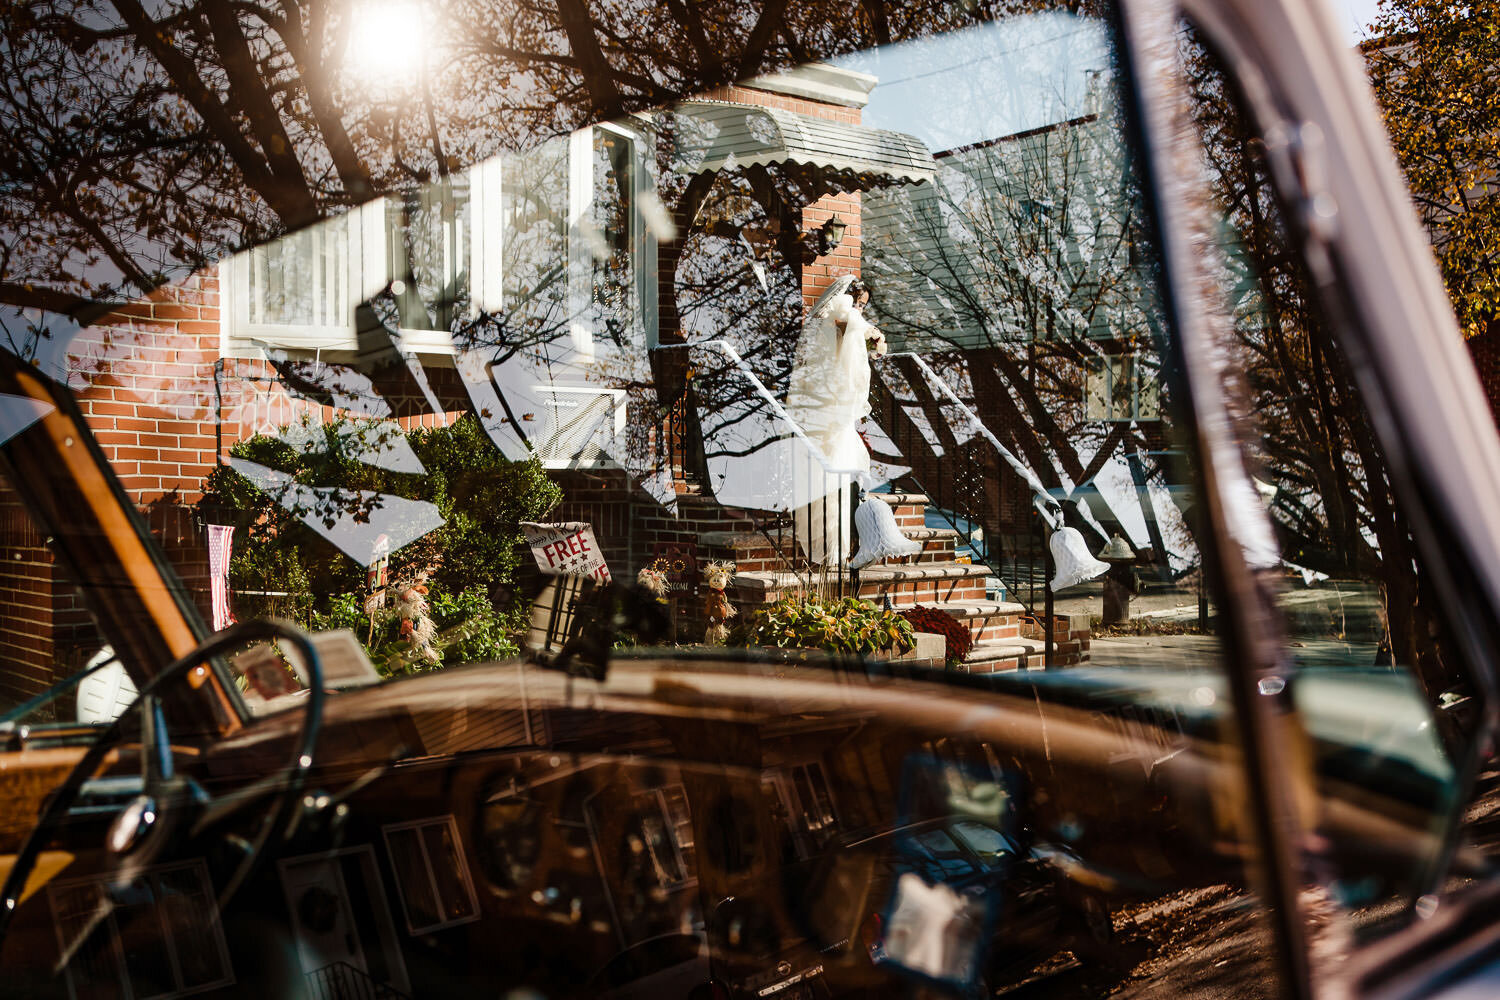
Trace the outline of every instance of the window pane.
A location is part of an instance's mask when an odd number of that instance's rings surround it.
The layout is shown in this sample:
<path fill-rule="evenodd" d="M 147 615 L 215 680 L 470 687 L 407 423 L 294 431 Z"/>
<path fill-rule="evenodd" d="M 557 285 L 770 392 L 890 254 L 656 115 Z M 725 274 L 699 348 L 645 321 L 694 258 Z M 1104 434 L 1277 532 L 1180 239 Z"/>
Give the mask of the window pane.
<path fill-rule="evenodd" d="M 966 821 L 954 824 L 953 828 L 957 835 L 987 864 L 993 864 L 1000 856 L 1011 853 L 1012 849 L 999 830 L 980 824 Z"/>
<path fill-rule="evenodd" d="M 314 188 L 295 212 L 248 191 L 224 200 L 266 217 L 219 222 L 267 241 L 98 314 L 78 335 L 52 341 L 53 360 L 132 505 L 138 505 L 207 622 L 281 615 L 363 651 L 381 684 L 339 693 L 336 716 L 422 764 L 375 774 L 345 829 L 376 815 L 409 930 L 413 996 L 443 991 L 442 977 L 582 997 L 619 953 L 667 935 L 701 941 L 730 992 L 841 994 L 936 988 L 973 996 L 1051 969 L 1047 995 L 1096 995 L 1118 986 L 1135 955 L 1188 980 L 1222 936 L 1236 941 L 1232 987 L 1270 982 L 1246 865 L 1256 854 L 1203 529 L 1195 420 L 1220 420 L 1220 398 L 1189 415 L 1125 88 L 1129 80 L 1110 3 L 828 4 L 795 0 L 784 8 L 715 8 L 695 41 L 672 5 L 591 4 L 565 27 L 546 4 L 465 23 L 473 6 L 445 8 L 440 34 L 465 29 L 424 55 L 423 94 L 374 99 L 327 67 L 336 114 L 296 122 L 295 143 L 345 121 L 353 159 L 321 147 L 297 162 Z M 902 936 L 963 954 L 950 963 L 882 943 L 894 858 L 923 875 L 902 908 Z M 276 62 L 279 29 L 246 7 L 299 110 L 298 59 Z M 674 994 L 703 970 L 685 963 L 638 994 Z M 185 883 L 157 909 L 179 923 L 199 904 Z M 1360 720 L 1346 717 L 1320 737 L 1338 761 Z M 596 615 L 594 580 L 637 587 Z M 525 948 L 461 947 L 522 928 Z M 611 94 L 585 72 L 591 28 Z M 330 776 L 356 763 L 326 739 Z M 548 575 L 560 558 L 588 570 L 561 583 Z M 306 704 L 265 684 L 269 708 Z M 428 931 L 486 917 L 483 933 Z M 181 975 L 211 975 L 204 947 Z M 1296 605 L 1328 621 L 1338 600 Z M 48 675 L 16 661 L 28 691 Z M 755 836 L 711 836 L 729 820 Z M 1017 863 L 987 865 L 1008 842 Z"/>
<path fill-rule="evenodd" d="M 432 880 L 425 862 L 423 846 L 417 830 L 409 828 L 389 832 L 387 836 L 392 864 L 395 868 L 409 924 L 413 928 L 430 927 L 444 922 L 444 909 L 434 897 Z"/>
<path fill-rule="evenodd" d="M 459 920 L 475 915 L 466 881 L 467 873 L 464 861 L 450 825 L 445 822 L 422 827 L 422 836 L 437 884 L 439 904 L 447 921 Z"/>
<path fill-rule="evenodd" d="M 221 980 L 226 976 L 221 953 L 221 939 L 213 910 L 214 902 L 198 868 L 188 868 L 164 872 L 156 878 L 160 889 L 163 919 L 171 938 L 185 990 Z"/>
<path fill-rule="evenodd" d="M 115 891 L 116 905 L 111 919 L 118 931 L 121 953 L 133 993 L 142 997 L 174 992 L 179 988 L 162 919 L 159 897 L 149 879 L 139 879 L 123 889 Z"/>
<path fill-rule="evenodd" d="M 72 988 L 81 1000 L 117 997 L 124 988 L 117 941 L 112 924 L 107 920 L 97 924 L 77 950 L 66 971 Z M 62 940 L 71 942 L 89 925 L 103 897 L 102 888 L 94 882 L 50 892 L 53 911 Z"/>

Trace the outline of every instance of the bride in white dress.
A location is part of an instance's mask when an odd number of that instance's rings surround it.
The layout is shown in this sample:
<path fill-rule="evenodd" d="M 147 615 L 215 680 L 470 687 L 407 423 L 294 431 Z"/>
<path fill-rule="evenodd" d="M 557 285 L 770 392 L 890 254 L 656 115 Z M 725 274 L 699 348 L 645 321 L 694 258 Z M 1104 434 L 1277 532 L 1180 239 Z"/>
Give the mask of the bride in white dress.
<path fill-rule="evenodd" d="M 848 559 L 850 549 L 849 518 L 853 483 L 870 469 L 870 454 L 858 432 L 858 422 L 870 413 L 870 354 L 885 354 L 884 336 L 864 318 L 861 309 L 869 293 L 853 274 L 837 278 L 816 302 L 803 326 L 787 401 L 787 413 L 801 427 L 824 461 L 810 461 L 807 468 L 794 469 L 796 531 L 811 562 L 822 565 Z"/>

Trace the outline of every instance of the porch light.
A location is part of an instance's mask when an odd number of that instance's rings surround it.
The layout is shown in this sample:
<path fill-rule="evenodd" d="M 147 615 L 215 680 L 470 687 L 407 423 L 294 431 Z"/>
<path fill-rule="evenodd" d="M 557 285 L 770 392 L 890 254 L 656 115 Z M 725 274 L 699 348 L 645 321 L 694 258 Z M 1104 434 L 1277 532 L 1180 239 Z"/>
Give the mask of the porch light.
<path fill-rule="evenodd" d="M 848 225 L 836 215 L 832 215 L 817 231 L 817 250 L 819 256 L 825 256 L 831 253 L 841 242 Z"/>

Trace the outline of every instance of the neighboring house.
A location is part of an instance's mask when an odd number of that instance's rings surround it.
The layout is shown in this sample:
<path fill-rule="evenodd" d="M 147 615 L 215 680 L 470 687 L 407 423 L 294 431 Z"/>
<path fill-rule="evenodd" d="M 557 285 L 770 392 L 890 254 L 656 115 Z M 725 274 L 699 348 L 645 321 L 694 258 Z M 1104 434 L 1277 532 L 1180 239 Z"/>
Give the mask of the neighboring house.
<path fill-rule="evenodd" d="M 895 349 L 945 356 L 944 376 L 1003 443 L 1021 457 L 1058 496 L 1084 499 L 1100 541 L 1120 530 L 1137 549 L 1154 550 L 1165 572 L 1191 564 L 1193 547 L 1174 503 L 1185 492 L 1169 476 L 1161 457 L 1169 450 L 1161 426 L 1155 277 L 1140 259 L 1135 185 L 1119 122 L 1101 114 L 1097 79 L 1085 115 L 935 153 L 938 170 L 935 183 L 873 192 L 865 197 L 865 272 L 874 289 L 880 322 Z M 921 441 L 929 452 L 926 479 L 938 479 L 942 465 L 989 464 L 989 495 L 957 499 L 1006 548 L 1025 547 L 1035 529 L 1029 493 L 973 441 L 973 431 L 950 419 L 917 378 L 894 376 L 886 381 L 897 397 L 885 420 L 922 475 Z M 967 447 L 962 459 L 947 453 L 956 447 Z M 901 434 L 908 422 L 917 434 Z"/>

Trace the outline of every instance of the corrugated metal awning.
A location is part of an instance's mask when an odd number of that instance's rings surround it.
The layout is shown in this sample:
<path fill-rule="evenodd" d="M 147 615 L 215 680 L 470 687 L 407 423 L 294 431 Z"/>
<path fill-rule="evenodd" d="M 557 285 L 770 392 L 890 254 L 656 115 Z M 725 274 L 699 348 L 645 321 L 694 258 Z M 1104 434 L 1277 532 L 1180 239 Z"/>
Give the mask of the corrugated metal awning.
<path fill-rule="evenodd" d="M 796 163 L 835 171 L 877 175 L 911 183 L 932 180 L 937 168 L 932 154 L 920 140 L 908 134 L 827 120 L 792 111 L 731 102 L 687 101 L 674 106 L 675 167 L 680 173 L 695 174 L 721 169 L 730 164 L 740 167 L 786 163 Z"/>

